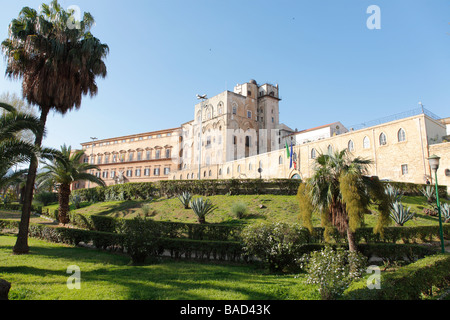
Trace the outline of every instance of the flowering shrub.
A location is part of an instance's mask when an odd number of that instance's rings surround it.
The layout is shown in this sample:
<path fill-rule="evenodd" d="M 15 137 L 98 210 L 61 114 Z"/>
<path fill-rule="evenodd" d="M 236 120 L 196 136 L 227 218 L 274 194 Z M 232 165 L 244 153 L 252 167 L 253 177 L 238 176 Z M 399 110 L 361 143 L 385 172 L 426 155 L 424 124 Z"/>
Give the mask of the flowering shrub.
<path fill-rule="evenodd" d="M 361 277 L 367 264 L 367 258 L 359 253 L 349 251 L 342 248 L 338 248 L 334 250 L 331 246 L 327 246 L 320 251 L 316 251 L 304 256 L 298 260 L 302 269 L 307 272 L 307 283 L 318 285 L 319 291 L 323 300 L 328 300 L 335 299 L 342 295 L 345 290 L 349 287 L 353 280 Z"/>
<path fill-rule="evenodd" d="M 298 224 L 290 224 L 278 222 L 271 223 L 263 222 L 248 226 L 240 233 L 244 243 L 244 250 L 248 255 L 253 256 L 261 260 L 272 272 L 277 271 L 281 271 L 295 264 L 295 259 L 302 255 L 302 251 L 309 240 L 309 233 L 307 229 L 302 227 Z"/>

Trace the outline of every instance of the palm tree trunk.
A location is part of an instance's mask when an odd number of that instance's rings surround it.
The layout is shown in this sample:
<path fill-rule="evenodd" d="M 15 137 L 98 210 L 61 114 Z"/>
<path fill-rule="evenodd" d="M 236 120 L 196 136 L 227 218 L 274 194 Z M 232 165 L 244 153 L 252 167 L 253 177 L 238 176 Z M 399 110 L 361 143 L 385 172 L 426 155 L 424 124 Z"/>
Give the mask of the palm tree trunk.
<path fill-rule="evenodd" d="M 349 248 L 350 253 L 351 252 L 357 252 L 357 246 L 355 238 L 355 234 L 349 227 L 347 230 L 347 236 Z"/>
<path fill-rule="evenodd" d="M 26 186 L 25 186 L 22 210 L 21 219 L 17 238 L 16 243 L 13 249 L 13 254 L 25 254 L 29 253 L 28 238 L 29 222 L 31 214 L 31 209 L 33 197 L 34 187 L 38 165 L 38 161 L 37 157 L 32 157 L 28 170 Z M 49 108 L 42 108 L 40 119 L 42 124 L 42 128 L 45 128 L 47 117 L 49 112 Z M 41 147 L 43 138 L 43 132 L 36 133 L 35 146 L 37 147 Z"/>
<path fill-rule="evenodd" d="M 65 224 L 69 223 L 69 219 L 68 214 L 69 210 L 70 194 L 71 193 L 70 189 L 70 185 L 66 184 L 62 184 L 60 187 L 59 194 L 59 219 L 60 223 Z"/>

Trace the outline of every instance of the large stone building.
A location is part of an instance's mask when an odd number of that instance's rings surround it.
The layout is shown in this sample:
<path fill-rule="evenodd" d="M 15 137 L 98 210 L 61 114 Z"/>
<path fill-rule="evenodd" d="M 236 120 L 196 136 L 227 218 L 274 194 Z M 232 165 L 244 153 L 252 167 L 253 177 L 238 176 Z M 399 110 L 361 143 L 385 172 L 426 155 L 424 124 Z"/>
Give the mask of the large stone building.
<path fill-rule="evenodd" d="M 233 91 L 226 91 L 210 98 L 202 97 L 194 108 L 194 120 L 183 124 L 179 128 L 118 138 L 96 141 L 92 152 L 93 142 L 82 144 L 89 159 L 100 166 L 98 174 L 109 184 L 167 179 L 183 179 L 278 178 L 309 178 L 313 172 L 315 159 L 319 153 L 348 149 L 352 155 L 372 160 L 373 164 L 369 167 L 369 174 L 387 180 L 418 183 L 433 182 L 427 158 L 435 154 L 441 157 L 441 165 L 438 174 L 439 184 L 450 186 L 450 143 L 449 134 L 450 118 L 442 119 L 422 108 L 380 120 L 364 126 L 347 128 L 340 122 L 300 131 L 294 130 L 279 122 L 280 113 L 279 104 L 281 100 L 278 85 L 265 84 L 259 85 L 254 79 L 246 83 L 236 85 Z M 292 154 L 292 159 L 287 157 L 286 144 Z M 89 187 L 84 184 L 77 187 Z"/>

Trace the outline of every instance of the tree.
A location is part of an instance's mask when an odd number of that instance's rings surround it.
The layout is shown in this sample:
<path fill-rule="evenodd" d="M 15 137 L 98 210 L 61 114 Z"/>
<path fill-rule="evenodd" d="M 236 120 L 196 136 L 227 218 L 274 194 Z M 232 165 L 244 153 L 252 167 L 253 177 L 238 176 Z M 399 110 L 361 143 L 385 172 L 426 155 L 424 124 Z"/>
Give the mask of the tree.
<path fill-rule="evenodd" d="M 4 103 L 0 103 L 0 109 L 3 111 L 0 116 L 0 189 L 5 189 L 12 184 L 18 181 L 19 177 L 23 177 L 24 171 L 20 170 L 12 171 L 13 166 L 21 163 L 30 161 L 32 157 L 37 156 L 38 150 L 30 143 L 24 141 L 20 138 L 23 131 L 28 131 L 34 134 L 40 133 L 43 129 L 39 120 L 35 117 L 31 115 L 18 112 L 13 106 Z"/>
<path fill-rule="evenodd" d="M 372 162 L 361 158 L 350 159 L 347 149 L 328 154 L 321 154 L 316 158 L 313 176 L 300 186 L 297 196 L 300 203 L 301 217 L 305 226 L 312 231 L 312 212 L 320 212 L 322 226 L 325 227 L 325 236 L 329 241 L 329 233 L 333 226 L 342 234 L 347 236 L 350 251 L 357 251 L 354 233 L 364 220 L 364 214 L 369 213 L 369 205 L 374 202 L 378 207 L 379 214 L 377 223 L 373 232 L 382 233 L 383 227 L 389 224 L 390 203 L 383 186 L 377 177 L 366 177 L 368 167 Z"/>
<path fill-rule="evenodd" d="M 81 160 L 84 155 L 84 151 L 81 150 L 73 151 L 70 146 L 63 145 L 61 148 L 60 155 L 56 156 L 52 163 L 47 162 L 43 168 L 41 173 L 37 175 L 38 188 L 44 185 L 55 188 L 58 192 L 59 208 L 59 220 L 62 224 L 66 224 L 70 221 L 68 216 L 72 183 L 79 181 L 90 181 L 104 187 L 105 185 L 104 181 L 96 176 L 87 172 L 91 170 L 98 170 L 97 166 L 82 162 Z"/>
<path fill-rule="evenodd" d="M 2 50 L 6 60 L 6 74 L 10 79 L 22 79 L 22 93 L 27 102 L 38 107 L 40 112 L 40 121 L 44 128 L 50 109 L 62 114 L 81 107 L 82 96 L 89 94 L 91 97 L 97 94 L 96 77 L 106 78 L 107 70 L 104 60 L 110 49 L 91 34 L 90 30 L 94 23 L 93 17 L 88 13 L 84 13 L 83 19 L 74 24 L 73 10 L 65 11 L 59 4 L 57 0 L 53 0 L 50 5 L 42 4 L 39 12 L 29 7 L 25 7 L 21 10 L 17 19 L 13 19 L 9 27 L 9 37 L 2 42 Z M 32 159 L 29 167 L 18 237 L 13 252 L 17 254 L 25 254 L 29 252 L 28 239 L 28 231 L 34 185 L 38 164 L 37 159 Z M 35 146 L 40 147 L 44 136 L 38 133 L 35 140 Z"/>

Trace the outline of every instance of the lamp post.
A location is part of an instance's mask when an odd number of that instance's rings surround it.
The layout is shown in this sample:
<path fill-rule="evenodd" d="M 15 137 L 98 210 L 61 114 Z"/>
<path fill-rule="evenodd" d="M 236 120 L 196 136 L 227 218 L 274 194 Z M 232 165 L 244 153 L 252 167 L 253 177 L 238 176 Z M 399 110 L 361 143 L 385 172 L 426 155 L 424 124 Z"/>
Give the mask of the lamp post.
<path fill-rule="evenodd" d="M 202 132 L 203 112 L 203 106 L 204 102 L 207 98 L 207 96 L 206 94 L 202 96 L 197 94 L 197 99 L 200 100 L 201 100 L 200 107 L 200 120 L 199 127 L 200 125 L 199 148 L 199 152 L 198 157 L 199 155 L 198 168 L 198 180 L 201 180 L 201 167 L 202 147 L 202 137 L 203 133 Z"/>
<path fill-rule="evenodd" d="M 443 231 L 441 213 L 440 203 L 439 196 L 438 188 L 437 171 L 439 167 L 439 163 L 440 157 L 436 156 L 437 155 L 432 155 L 432 156 L 428 158 L 429 163 L 432 170 L 434 171 L 435 175 L 436 198 L 438 210 L 439 226 L 440 237 L 441 243 L 441 253 L 445 253 L 444 239 L 443 235 Z"/>
<path fill-rule="evenodd" d="M 90 137 L 90 138 L 92 141 L 92 150 L 91 154 L 92 154 L 91 164 L 94 164 L 93 160 L 94 158 L 94 145 L 96 140 L 98 140 L 98 138 L 94 137 Z M 90 188 L 90 181 L 88 181 L 88 188 Z"/>

